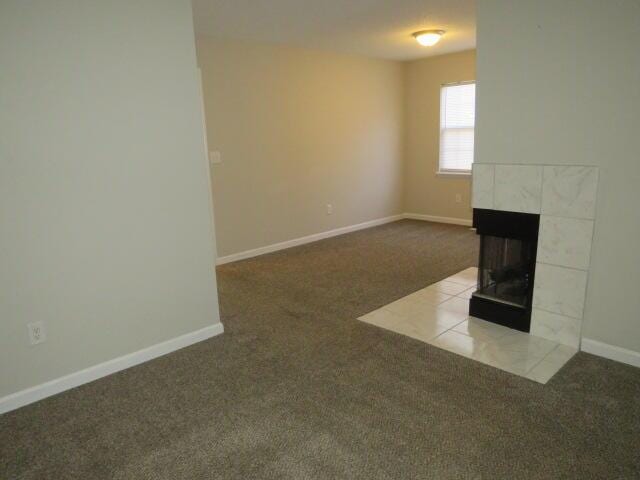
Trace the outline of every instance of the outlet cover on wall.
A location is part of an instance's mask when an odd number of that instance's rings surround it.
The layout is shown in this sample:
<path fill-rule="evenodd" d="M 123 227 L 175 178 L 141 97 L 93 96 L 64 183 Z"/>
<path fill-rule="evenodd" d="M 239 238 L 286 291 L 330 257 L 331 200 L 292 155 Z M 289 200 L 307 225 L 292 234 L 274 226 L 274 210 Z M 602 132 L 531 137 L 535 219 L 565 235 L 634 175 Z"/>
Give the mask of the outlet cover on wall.
<path fill-rule="evenodd" d="M 331 215 L 333 212 L 333 208 L 332 204 L 327 204 L 326 208 L 327 214 L 327 215 Z"/>
<path fill-rule="evenodd" d="M 36 345 L 42 343 L 46 340 L 46 333 L 44 323 L 43 321 L 38 321 L 27 324 L 27 328 L 28 326 L 29 340 L 31 345 Z"/>
<path fill-rule="evenodd" d="M 221 152 L 219 151 L 209 151 L 209 159 L 211 164 L 221 164 L 222 162 Z"/>

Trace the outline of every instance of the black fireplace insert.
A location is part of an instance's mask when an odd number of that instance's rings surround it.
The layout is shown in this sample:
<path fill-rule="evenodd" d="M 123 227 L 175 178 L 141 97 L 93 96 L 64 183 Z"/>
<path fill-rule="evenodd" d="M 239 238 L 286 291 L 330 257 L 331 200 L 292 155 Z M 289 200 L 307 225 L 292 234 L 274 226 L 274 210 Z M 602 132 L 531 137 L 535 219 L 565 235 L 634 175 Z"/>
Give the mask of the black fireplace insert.
<path fill-rule="evenodd" d="M 529 333 L 530 327 L 539 222 L 539 215 L 533 214 L 482 209 L 473 209 L 473 225 L 481 237 L 478 280 L 478 290 L 471 295 L 469 315 Z"/>

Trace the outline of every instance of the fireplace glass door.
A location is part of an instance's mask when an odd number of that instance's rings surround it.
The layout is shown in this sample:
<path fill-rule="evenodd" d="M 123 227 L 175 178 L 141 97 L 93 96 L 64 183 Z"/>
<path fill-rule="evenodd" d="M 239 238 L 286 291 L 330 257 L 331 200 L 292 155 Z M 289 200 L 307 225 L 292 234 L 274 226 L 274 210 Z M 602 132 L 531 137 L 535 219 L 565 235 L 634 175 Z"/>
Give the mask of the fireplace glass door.
<path fill-rule="evenodd" d="M 486 235 L 482 235 L 480 251 L 478 289 L 475 295 L 519 307 L 528 308 L 530 304 L 533 285 L 533 277 L 535 266 L 535 258 L 536 242 L 524 240 Z"/>

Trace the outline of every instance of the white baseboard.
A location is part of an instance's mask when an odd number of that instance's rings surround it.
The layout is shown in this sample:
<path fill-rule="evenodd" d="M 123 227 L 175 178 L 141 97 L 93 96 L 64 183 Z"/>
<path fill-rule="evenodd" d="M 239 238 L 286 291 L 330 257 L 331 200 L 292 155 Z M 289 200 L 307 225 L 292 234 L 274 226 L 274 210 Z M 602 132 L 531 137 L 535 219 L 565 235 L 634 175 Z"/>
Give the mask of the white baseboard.
<path fill-rule="evenodd" d="M 581 350 L 585 352 L 634 366 L 640 367 L 640 352 L 635 351 L 597 341 L 591 339 L 583 338 L 581 342 Z"/>
<path fill-rule="evenodd" d="M 311 235 L 245 251 L 217 258 L 216 264 L 221 265 L 266 254 L 293 247 L 352 232 L 400 220 L 405 219 L 411 219 L 467 226 L 471 226 L 472 222 L 471 220 L 450 217 L 443 217 L 410 213 L 396 215 L 382 218 Z"/>
<path fill-rule="evenodd" d="M 0 398 L 0 414 L 2 414 L 48 397 L 93 381 L 106 376 L 178 350 L 223 333 L 223 324 L 219 323 L 143 349 L 70 374 L 7 396 Z"/>
<path fill-rule="evenodd" d="M 457 225 L 470 226 L 472 225 L 472 220 L 452 217 L 445 217 L 429 215 L 412 213 L 405 213 L 404 218 L 410 219 L 427 221 L 439 223 L 453 224 Z"/>
<path fill-rule="evenodd" d="M 400 220 L 405 216 L 401 214 L 373 220 L 354 225 L 339 228 L 303 237 L 282 242 L 242 252 L 217 258 L 216 264 L 220 265 L 254 257 L 293 247 L 344 234 Z"/>

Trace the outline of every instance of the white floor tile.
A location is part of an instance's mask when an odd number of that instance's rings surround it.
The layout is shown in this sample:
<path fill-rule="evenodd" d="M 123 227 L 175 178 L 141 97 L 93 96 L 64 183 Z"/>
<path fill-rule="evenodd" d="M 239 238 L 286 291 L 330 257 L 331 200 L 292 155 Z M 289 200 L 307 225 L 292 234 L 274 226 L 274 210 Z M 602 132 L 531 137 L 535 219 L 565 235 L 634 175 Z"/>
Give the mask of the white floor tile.
<path fill-rule="evenodd" d="M 412 316 L 419 314 L 426 308 L 427 308 L 425 304 L 411 299 L 407 297 L 405 297 L 398 300 L 387 305 L 382 307 L 382 309 L 407 317 Z"/>
<path fill-rule="evenodd" d="M 360 320 L 364 322 L 383 327 L 392 326 L 395 324 L 403 321 L 403 317 L 392 312 L 382 309 L 378 309 L 358 318 Z"/>
<path fill-rule="evenodd" d="M 420 316 L 404 316 L 384 309 L 380 309 L 363 316 L 358 319 L 360 320 L 385 329 L 420 340 L 426 342 L 433 339 L 450 328 L 454 320 L 446 315 L 439 317 L 435 315 L 431 318 L 424 318 Z M 423 305 L 423 308 L 436 310 L 434 306 Z"/>
<path fill-rule="evenodd" d="M 557 367 L 553 365 L 548 364 L 542 361 L 529 372 L 525 376 L 529 379 L 539 383 L 545 384 L 559 371 L 561 367 Z"/>
<path fill-rule="evenodd" d="M 558 364 L 562 366 L 572 358 L 578 351 L 579 349 L 568 346 L 561 344 L 545 357 L 544 360 L 549 362 Z"/>
<path fill-rule="evenodd" d="M 450 295 L 456 295 L 468 289 L 468 286 L 443 280 L 428 286 L 425 290 L 435 291 Z"/>
<path fill-rule="evenodd" d="M 494 343 L 491 343 L 477 355 L 476 359 L 484 363 L 521 376 L 524 376 L 542 360 L 545 356 L 540 356 L 521 351 L 511 351 L 501 348 Z"/>
<path fill-rule="evenodd" d="M 509 328 L 479 319 L 470 316 L 467 320 L 457 325 L 453 330 L 483 341 L 492 341 L 507 335 L 511 335 L 516 334 L 514 330 Z"/>
<path fill-rule="evenodd" d="M 483 342 L 452 330 L 450 330 L 445 332 L 432 341 L 431 343 L 435 346 L 469 358 L 473 358 L 478 355 L 479 351 L 484 348 L 486 344 Z"/>
<path fill-rule="evenodd" d="M 577 353 L 577 349 L 563 345 L 559 345 L 539 363 L 527 373 L 526 377 L 537 382 L 545 384 Z"/>
<path fill-rule="evenodd" d="M 435 325 L 446 327 L 445 330 L 452 328 L 466 320 L 468 315 L 440 308 L 433 306 L 425 305 L 425 307 L 413 317 L 418 321 Z"/>
<path fill-rule="evenodd" d="M 474 268 L 473 270 L 467 270 L 460 272 L 445 279 L 445 281 L 462 284 L 468 287 L 475 286 L 477 285 L 477 269 Z"/>
<path fill-rule="evenodd" d="M 425 288 L 411 294 L 406 297 L 411 300 L 422 303 L 426 303 L 432 305 L 437 305 L 453 297 L 452 296 L 438 291 L 433 290 L 429 290 Z"/>
<path fill-rule="evenodd" d="M 445 280 L 414 293 L 359 318 L 363 321 L 431 344 L 435 346 L 486 364 L 530 379 L 545 384 L 578 350 L 547 339 L 521 332 L 486 321 L 468 316 L 469 295 L 477 288 Z M 477 269 L 473 268 L 459 273 L 458 278 L 477 276 Z"/>
<path fill-rule="evenodd" d="M 359 318 L 360 320 L 371 324 L 380 327 L 403 334 L 412 330 L 412 327 L 407 318 L 390 311 L 384 309 L 380 309 Z"/>
<path fill-rule="evenodd" d="M 558 343 L 522 332 L 514 331 L 515 333 L 511 335 L 506 335 L 496 339 L 491 343 L 503 351 L 517 352 L 541 359 L 551 352 L 558 344 Z"/>
<path fill-rule="evenodd" d="M 474 286 L 456 295 L 457 297 L 464 298 L 468 300 L 470 300 L 473 292 L 474 293 L 477 289 L 477 286 L 474 285 Z"/>
<path fill-rule="evenodd" d="M 424 322 L 417 318 L 412 318 L 407 320 L 407 326 L 405 330 L 397 332 L 422 341 L 427 342 L 431 341 L 441 334 L 447 331 L 448 327 L 442 324 L 435 322 Z"/>
<path fill-rule="evenodd" d="M 467 315 L 469 314 L 469 300 L 463 298 L 457 297 L 453 297 L 450 299 L 445 301 L 439 305 L 439 308 L 451 311 L 462 314 Z"/>

